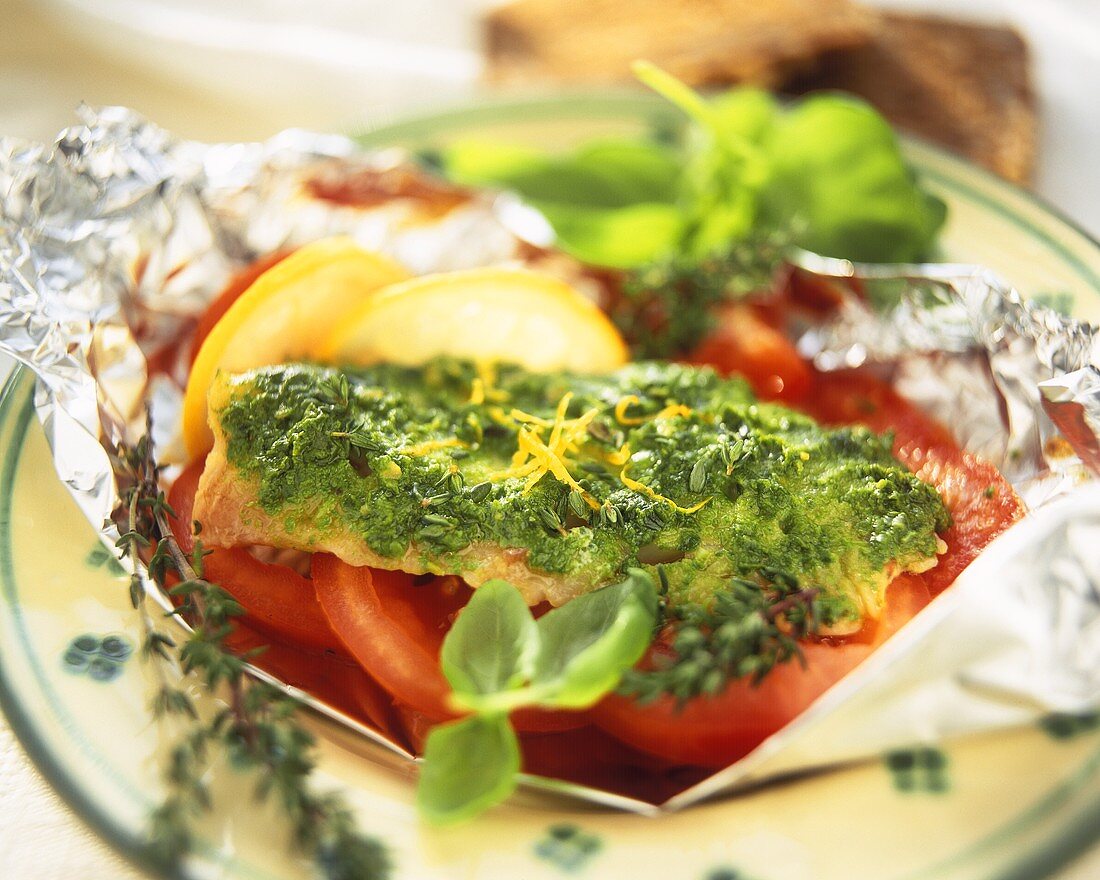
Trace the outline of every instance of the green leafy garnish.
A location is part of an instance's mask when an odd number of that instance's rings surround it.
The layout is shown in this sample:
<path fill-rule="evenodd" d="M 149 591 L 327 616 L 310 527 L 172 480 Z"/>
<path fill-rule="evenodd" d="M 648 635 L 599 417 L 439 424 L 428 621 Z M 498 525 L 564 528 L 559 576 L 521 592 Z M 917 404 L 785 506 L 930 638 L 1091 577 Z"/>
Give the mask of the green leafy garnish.
<path fill-rule="evenodd" d="M 677 206 L 681 161 L 674 151 L 662 145 L 629 140 L 600 140 L 585 145 L 569 156 L 550 156 L 541 151 L 479 139 L 455 143 L 443 155 L 444 170 L 453 180 L 469 186 L 497 186 L 514 190 L 542 212 L 555 230 L 560 246 L 581 260 L 595 264 L 623 268 L 649 262 L 668 252 L 682 234 L 684 220 Z"/>
<path fill-rule="evenodd" d="M 560 246 L 582 262 L 612 268 L 625 269 L 649 263 L 673 252 L 684 228 L 683 215 L 675 205 L 652 202 L 644 202 L 615 208 L 604 209 L 561 205 L 537 205 L 555 230 Z"/>
<path fill-rule="evenodd" d="M 519 592 L 511 585 L 499 580 L 493 580 L 482 585 L 469 604 L 469 611 L 460 615 L 447 635 L 441 651 L 442 670 L 455 692 L 473 697 L 491 696 L 517 688 L 530 678 L 538 650 L 537 626 Z"/>
<path fill-rule="evenodd" d="M 634 357 L 640 359 L 671 359 L 690 351 L 717 325 L 716 307 L 769 288 L 789 243 L 789 237 L 775 233 L 765 236 L 757 236 L 733 246 L 726 251 L 700 260 L 685 258 L 663 260 L 624 274 L 621 295 L 610 310 L 610 316 L 630 345 Z"/>
<path fill-rule="evenodd" d="M 520 750 L 518 738 L 504 714 L 474 715 L 434 728 L 427 739 L 418 792 L 418 807 L 423 817 L 436 824 L 449 824 L 471 818 L 510 796 L 515 789 L 520 768 Z"/>
<path fill-rule="evenodd" d="M 637 62 L 633 69 L 640 80 L 685 113 L 694 125 L 689 135 L 679 204 L 685 218 L 685 230 L 676 252 L 681 258 L 705 258 L 747 238 L 757 228 L 758 194 L 768 177 L 767 157 L 756 142 L 767 130 L 775 116 L 776 104 L 768 94 L 755 89 L 741 89 L 728 92 L 719 100 L 709 101 L 673 76 L 646 62 Z"/>
<path fill-rule="evenodd" d="M 116 545 L 122 558 L 133 563 L 128 595 L 145 634 L 141 655 L 152 667 L 157 680 L 152 702 L 153 717 L 159 721 L 170 721 L 173 735 L 163 769 L 164 795 L 150 815 L 147 854 L 165 871 L 175 876 L 196 842 L 192 823 L 215 807 L 209 783 L 211 764 L 221 751 L 228 754 L 232 767 L 254 775 L 256 802 L 275 802 L 288 822 L 291 848 L 311 857 L 318 877 L 328 880 L 384 880 L 392 874 L 388 846 L 358 830 L 353 812 L 338 791 L 319 791 L 312 780 L 314 736 L 297 721 L 298 701 L 248 674 L 246 665 L 262 648 L 238 655 L 231 651 L 226 641 L 244 610 L 229 593 L 204 577 L 202 542 L 197 540 L 190 556 L 183 553 L 171 530 L 168 518 L 176 516 L 159 487 L 159 470 L 147 435 L 132 446 L 120 445 L 111 460 L 124 503 L 117 513 L 124 529 Z M 147 601 L 147 589 L 140 568 L 144 560 L 148 578 L 181 601 L 168 615 L 186 618 L 193 628 L 180 641 L 159 627 Z M 212 715 L 201 713 L 192 695 L 201 690 L 222 696 L 226 707 Z"/>
<path fill-rule="evenodd" d="M 538 694 L 538 704 L 559 708 L 576 709 L 590 706 L 616 686 L 624 673 L 638 661 L 651 641 L 657 613 L 657 593 L 651 577 L 640 571 L 633 571 L 626 581 L 582 596 L 544 615 L 537 621 L 540 647 L 533 677 Z"/>
<path fill-rule="evenodd" d="M 765 91 L 741 87 L 708 99 L 649 63 L 635 65 L 637 77 L 684 112 L 692 124 L 679 151 L 652 141 L 597 141 L 564 155 L 479 141 L 458 142 L 443 150 L 440 159 L 444 172 L 463 184 L 512 188 L 542 212 L 554 228 L 562 248 L 585 262 L 626 270 L 662 260 L 703 260 L 728 251 L 733 245 L 776 232 L 789 235 L 793 244 L 828 255 L 873 262 L 917 260 L 929 256 L 945 217 L 944 203 L 921 188 L 901 153 L 895 132 L 873 108 L 856 98 L 838 94 L 815 95 L 785 107 Z"/>
<path fill-rule="evenodd" d="M 681 706 L 695 697 L 719 695 L 732 680 L 749 677 L 757 684 L 778 664 L 802 658 L 799 641 L 818 629 L 819 622 L 831 622 L 827 603 L 820 599 L 818 589 L 802 587 L 796 578 L 783 572 L 761 571 L 760 581 L 732 578 L 727 588 L 715 594 L 713 602 L 705 606 L 687 602 L 666 607 L 666 621 L 674 627 L 671 655 L 662 655 L 651 669 L 627 671 L 619 691 L 644 703 L 665 695 L 673 696 Z"/>
<path fill-rule="evenodd" d="M 529 199 L 537 203 L 606 208 L 616 208 L 648 201 L 669 202 L 675 199 L 679 187 L 680 160 L 674 151 L 667 147 L 642 141 L 610 139 L 592 141 L 568 156 L 547 155 L 540 150 L 475 139 L 456 143 L 448 149 L 444 157 L 446 169 L 451 176 L 469 185 L 503 185 L 522 193 Z"/>
<path fill-rule="evenodd" d="M 525 706 L 578 710 L 591 705 L 616 687 L 626 671 L 634 666 L 650 644 L 657 618 L 658 595 L 651 576 L 633 569 L 624 582 L 583 595 L 535 620 L 516 588 L 502 581 L 490 581 L 478 588 L 445 638 L 441 654 L 442 671 L 454 690 L 452 698 L 456 708 L 473 713 L 465 718 L 433 728 L 427 740 L 417 800 L 424 818 L 441 825 L 464 820 L 507 798 L 514 789 L 519 768 L 519 746 L 506 713 Z"/>
<path fill-rule="evenodd" d="M 769 226 L 797 221 L 800 231 L 796 242 L 806 249 L 827 255 L 869 262 L 909 262 L 928 256 L 946 217 L 946 206 L 940 199 L 922 190 L 902 157 L 894 131 L 880 115 L 861 100 L 841 95 L 813 96 L 777 116 L 764 144 L 770 158 L 770 182 L 761 192 L 761 221 Z"/>

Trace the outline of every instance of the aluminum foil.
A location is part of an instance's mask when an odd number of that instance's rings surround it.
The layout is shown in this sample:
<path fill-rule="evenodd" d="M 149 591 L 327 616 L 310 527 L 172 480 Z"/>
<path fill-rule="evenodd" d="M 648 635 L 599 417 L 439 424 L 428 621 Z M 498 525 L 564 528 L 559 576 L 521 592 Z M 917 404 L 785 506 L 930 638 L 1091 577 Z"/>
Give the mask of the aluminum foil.
<path fill-rule="evenodd" d="M 288 131 L 263 144 L 206 145 L 178 140 L 125 109 L 81 110 L 82 122 L 48 146 L 0 141 L 0 347 L 37 375 L 36 407 L 53 451 L 57 472 L 92 523 L 114 544 L 110 515 L 119 500 L 108 455 L 120 441 L 136 441 L 151 413 L 158 459 L 178 463 L 180 383 L 194 320 L 235 271 L 263 255 L 335 233 L 351 234 L 365 246 L 389 253 L 418 273 L 536 258 L 569 275 L 576 267 L 541 250 L 551 237 L 543 219 L 507 195 L 454 193 L 444 208 L 411 194 L 341 200 L 324 193 L 343 180 L 410 173 L 400 153 L 362 153 L 350 139 Z M 1033 305 L 986 270 L 959 266 L 859 266 L 802 253 L 791 257 L 803 270 L 859 282 L 829 322 L 804 329 L 798 345 L 823 370 L 867 364 L 888 371 L 899 389 L 951 426 L 963 447 L 996 463 L 1031 508 L 1028 517 L 1002 536 L 915 620 L 794 722 L 741 761 L 656 808 L 640 801 L 552 780 L 527 779 L 529 784 L 629 810 L 676 809 L 745 784 L 878 754 L 887 749 L 1029 722 L 1048 712 L 1079 712 L 1100 708 L 1100 467 L 1100 331 Z M 308 703 L 401 753 L 367 728 L 304 694 Z"/>

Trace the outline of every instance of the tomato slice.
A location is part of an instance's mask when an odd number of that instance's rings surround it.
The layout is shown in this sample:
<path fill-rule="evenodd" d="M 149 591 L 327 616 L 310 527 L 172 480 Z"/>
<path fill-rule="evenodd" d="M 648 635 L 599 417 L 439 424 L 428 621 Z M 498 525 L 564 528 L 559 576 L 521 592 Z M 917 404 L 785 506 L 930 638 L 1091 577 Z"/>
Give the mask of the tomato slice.
<path fill-rule="evenodd" d="M 317 598 L 332 628 L 340 637 L 349 652 L 387 691 L 409 707 L 432 721 L 442 721 L 456 716 L 447 703 L 449 687 L 440 670 L 439 652 L 445 630 L 467 599 L 468 588 L 456 579 L 447 579 L 447 589 L 432 589 L 434 582 L 418 586 L 416 576 L 407 573 L 352 566 L 329 554 L 313 554 L 312 573 Z"/>
<path fill-rule="evenodd" d="M 807 708 L 815 699 L 868 656 L 873 649 L 950 584 L 992 539 L 1024 514 L 1021 501 L 998 470 L 960 450 L 947 429 L 864 370 L 813 376 L 813 395 L 800 407 L 825 424 L 864 424 L 878 432 L 894 431 L 894 454 L 924 481 L 938 488 L 954 522 L 942 536 L 949 548 L 935 568 L 919 576 L 903 575 L 889 586 L 886 614 L 871 640 L 809 643 L 804 646 L 806 667 L 791 662 L 773 670 L 757 688 L 744 681 L 733 682 L 719 697 L 696 699 L 679 711 L 671 698 L 644 705 L 615 695 L 606 699 L 593 711 L 599 725 L 627 743 L 668 760 L 722 767 L 740 758 Z M 648 655 L 650 661 L 669 646 L 658 642 Z"/>
<path fill-rule="evenodd" d="M 400 572 L 352 566 L 327 553 L 313 555 L 313 578 L 318 600 L 348 650 L 376 680 L 402 705 L 404 726 L 415 749 L 419 749 L 432 723 L 457 717 L 446 701 L 451 689 L 440 669 L 440 651 L 447 631 L 473 592 L 457 577 L 420 577 Z M 511 720 L 518 731 L 540 733 L 574 729 L 591 723 L 586 713 L 526 709 L 515 712 Z"/>
<path fill-rule="evenodd" d="M 784 333 L 766 321 L 763 311 L 746 304 L 735 304 L 719 310 L 717 325 L 686 358 L 689 363 L 710 365 L 725 374 L 733 373 L 744 376 L 760 398 L 796 403 L 806 397 L 813 383 L 813 372 Z"/>
<path fill-rule="evenodd" d="M 815 274 L 794 266 L 790 266 L 785 269 L 777 287 L 779 295 L 774 305 L 781 310 L 788 310 L 792 307 L 804 309 L 821 316 L 833 313 L 853 294 L 861 297 L 863 285 L 859 279 L 849 279 L 829 278 Z"/>
<path fill-rule="evenodd" d="M 340 645 L 316 599 L 312 582 L 288 567 L 261 561 L 242 548 L 212 548 L 204 558 L 204 573 L 207 578 L 227 590 L 246 609 L 246 621 L 255 629 L 277 639 L 285 640 L 300 646 L 325 649 Z M 204 464 L 198 460 L 186 467 L 171 488 L 167 499 L 177 515 L 169 523 L 182 550 L 186 553 L 193 551 L 192 516 L 195 494 Z"/>
<path fill-rule="evenodd" d="M 287 684 L 300 689 L 353 717 L 366 722 L 400 744 L 407 746 L 401 719 L 395 711 L 389 694 L 366 673 L 355 660 L 336 650 L 314 648 L 273 640 L 268 634 L 239 623 L 226 639 L 226 645 L 239 654 L 261 646 L 264 650 L 250 661 Z"/>
<path fill-rule="evenodd" d="M 719 768 L 736 761 L 803 712 L 820 695 L 865 659 L 873 650 L 929 602 L 927 587 L 916 578 L 901 576 L 889 586 L 887 611 L 870 641 L 810 642 L 803 645 L 805 667 L 794 660 L 774 668 L 758 686 L 743 678 L 731 683 L 719 696 L 696 698 L 679 709 L 672 697 L 663 697 L 643 706 L 631 698 L 614 695 L 607 697 L 592 710 L 598 726 L 634 747 L 671 762 Z M 671 651 L 667 642 L 657 641 L 648 658 Z"/>

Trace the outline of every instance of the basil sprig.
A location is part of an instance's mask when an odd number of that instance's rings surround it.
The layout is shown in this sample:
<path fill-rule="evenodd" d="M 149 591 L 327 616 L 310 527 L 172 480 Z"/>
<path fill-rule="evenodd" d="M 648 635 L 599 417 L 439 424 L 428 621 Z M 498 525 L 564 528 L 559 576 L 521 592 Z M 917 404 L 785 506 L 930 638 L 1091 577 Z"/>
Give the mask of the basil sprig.
<path fill-rule="evenodd" d="M 650 575 L 632 569 L 625 581 L 579 597 L 535 620 L 516 587 L 501 580 L 490 581 L 478 588 L 444 639 L 441 655 L 442 671 L 453 689 L 452 704 L 469 716 L 434 728 L 427 739 L 417 801 L 424 817 L 435 824 L 448 824 L 472 817 L 506 798 L 514 791 L 520 766 L 519 743 L 507 713 L 523 707 L 578 709 L 590 706 L 616 687 L 626 671 L 634 666 L 651 643 L 657 619 L 658 591 Z"/>
<path fill-rule="evenodd" d="M 817 94 L 786 104 L 760 89 L 742 87 L 705 97 L 651 64 L 635 64 L 637 78 L 682 111 L 691 125 L 676 146 L 645 139 L 591 141 L 572 152 L 562 154 L 480 140 L 458 140 L 436 157 L 445 175 L 464 185 L 502 187 L 515 191 L 543 214 L 555 231 L 557 246 L 586 263 L 629 271 L 669 260 L 705 262 L 736 247 L 776 233 L 791 237 L 791 244 L 831 256 L 871 262 L 912 262 L 932 255 L 947 212 L 943 202 L 923 186 L 909 166 L 890 124 L 866 102 L 845 94 Z"/>

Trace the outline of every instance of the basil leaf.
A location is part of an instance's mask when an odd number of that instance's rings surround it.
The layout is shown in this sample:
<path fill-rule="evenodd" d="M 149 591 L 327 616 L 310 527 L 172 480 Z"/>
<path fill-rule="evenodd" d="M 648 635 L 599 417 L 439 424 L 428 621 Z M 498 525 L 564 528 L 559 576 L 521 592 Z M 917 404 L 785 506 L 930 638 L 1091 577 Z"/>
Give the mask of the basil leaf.
<path fill-rule="evenodd" d="M 441 653 L 442 670 L 458 697 L 495 694 L 519 687 L 531 677 L 538 650 L 539 638 L 535 622 L 519 591 L 512 585 L 500 580 L 491 580 L 480 586 L 458 616 L 443 642 Z"/>
<path fill-rule="evenodd" d="M 772 225 L 795 223 L 801 229 L 797 244 L 826 255 L 864 261 L 909 262 L 928 257 L 947 212 L 942 201 L 921 189 L 901 153 L 897 137 L 888 123 L 866 103 L 846 95 L 825 95 L 808 98 L 780 115 L 763 143 L 771 168 L 770 179 L 761 193 L 761 218 Z"/>
<path fill-rule="evenodd" d="M 433 824 L 450 824 L 470 818 L 507 798 L 516 788 L 516 776 L 520 768 L 520 752 L 518 740 L 505 715 L 476 715 L 433 728 L 427 737 L 417 795 L 417 802 L 420 813 Z"/>
<path fill-rule="evenodd" d="M 449 177 L 462 184 L 478 186 L 488 185 L 511 189 L 544 214 L 554 230 L 561 248 L 586 263 L 617 268 L 628 268 L 656 260 L 676 251 L 683 229 L 683 215 L 676 203 L 680 192 L 681 159 L 666 146 L 642 141 L 620 140 L 593 141 L 566 155 L 550 155 L 528 148 L 473 140 L 454 143 L 443 152 L 443 165 Z"/>
<path fill-rule="evenodd" d="M 541 645 L 534 672 L 533 687 L 540 704 L 563 708 L 581 708 L 591 705 L 615 687 L 624 673 L 640 659 L 651 641 L 657 616 L 657 591 L 651 576 L 639 570 L 631 570 L 626 581 L 576 598 L 541 617 L 537 622 Z"/>
<path fill-rule="evenodd" d="M 587 263 L 629 270 L 674 255 L 702 261 L 768 230 L 786 232 L 797 245 L 829 255 L 872 262 L 917 260 L 929 256 L 945 218 L 945 204 L 919 186 L 888 123 L 867 103 L 846 95 L 818 95 L 784 106 L 763 90 L 741 87 L 708 99 L 653 65 L 641 61 L 634 67 L 637 77 L 681 110 L 691 122 L 682 151 L 644 140 L 597 140 L 561 156 L 535 149 L 482 141 L 459 141 L 443 151 L 443 168 L 452 179 L 469 185 L 511 188 L 547 217 L 563 249 Z"/>
<path fill-rule="evenodd" d="M 904 159 L 894 130 L 869 104 L 850 96 L 820 94 L 782 109 L 772 97 L 759 90 L 740 88 L 709 100 L 655 66 L 639 62 L 634 71 L 641 80 L 683 111 L 696 124 L 685 160 L 682 201 L 687 219 L 683 255 L 702 259 L 763 229 L 795 231 L 795 244 L 828 255 L 873 262 L 914 261 L 928 256 L 945 219 L 945 204 L 922 189 Z"/>
<path fill-rule="evenodd" d="M 677 252 L 684 228 L 683 211 L 675 205 L 652 202 L 642 202 L 624 207 L 600 208 L 536 201 L 531 204 L 542 212 L 555 231 L 558 245 L 568 253 L 586 263 L 613 268 L 627 269 L 657 261 Z"/>
<path fill-rule="evenodd" d="M 754 87 L 742 86 L 713 96 L 710 100 L 717 137 L 727 142 L 739 141 L 741 153 L 752 152 L 748 145 L 760 144 L 771 128 L 782 111 L 780 104 L 771 93 Z"/>
<path fill-rule="evenodd" d="M 520 765 L 519 743 L 506 714 L 512 709 L 535 704 L 574 709 L 590 705 L 617 685 L 623 674 L 642 656 L 652 637 L 657 613 L 657 591 L 652 579 L 642 571 L 632 571 L 625 582 L 582 596 L 546 614 L 536 624 L 517 589 L 502 581 L 489 581 L 478 589 L 445 638 L 441 656 L 444 673 L 454 688 L 456 701 L 475 712 L 469 717 L 433 728 L 426 743 L 418 795 L 418 809 L 431 823 L 446 824 L 469 818 L 508 797 L 515 788 Z"/>
<path fill-rule="evenodd" d="M 442 160 L 447 175 L 458 183 L 474 186 L 493 186 L 511 189 L 531 202 L 606 209 L 651 202 L 673 203 L 678 195 L 681 161 L 674 151 L 659 144 L 628 140 L 601 140 L 585 144 L 572 153 L 553 155 L 529 148 L 478 140 L 457 141 L 444 150 Z"/>

